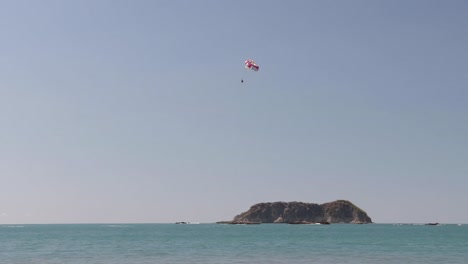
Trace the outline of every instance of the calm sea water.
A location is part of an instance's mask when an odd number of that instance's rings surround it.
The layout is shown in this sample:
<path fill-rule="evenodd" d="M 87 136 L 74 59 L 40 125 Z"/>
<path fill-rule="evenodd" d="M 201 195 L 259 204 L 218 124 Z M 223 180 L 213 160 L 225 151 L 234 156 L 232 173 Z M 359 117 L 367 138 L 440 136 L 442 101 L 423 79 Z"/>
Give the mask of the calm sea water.
<path fill-rule="evenodd" d="M 327 225 L 298 225 L 276 224 L 246 225 L 194 224 L 185 225 L 166 224 L 81 224 L 77 225 L 0 225 L 0 264 L 77 264 L 94 263 L 99 264 L 124 263 L 128 264 L 171 263 L 177 264 L 198 263 L 251 263 L 255 264 L 288 263 L 411 263 L 468 263 L 468 225 L 445 225 L 437 226 L 380 224 L 358 225 L 337 224 Z"/>

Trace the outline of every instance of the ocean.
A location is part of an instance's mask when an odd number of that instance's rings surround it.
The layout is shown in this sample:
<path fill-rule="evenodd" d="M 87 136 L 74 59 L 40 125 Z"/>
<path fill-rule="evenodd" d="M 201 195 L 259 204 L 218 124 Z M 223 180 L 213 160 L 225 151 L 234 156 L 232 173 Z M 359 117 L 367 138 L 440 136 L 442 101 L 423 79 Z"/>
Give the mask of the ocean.
<path fill-rule="evenodd" d="M 468 225 L 441 225 L 435 226 L 413 225 L 373 224 L 358 225 L 350 224 L 310 225 L 268 224 L 252 225 L 202 224 L 64 224 L 54 225 L 0 225 L 0 264 L 9 264 L 157 264 L 161 263 L 176 264 L 199 263 L 211 264 L 230 263 L 260 264 L 285 263 L 357 263 L 376 263 L 383 264 L 422 263 L 427 264 L 468 263 Z"/>

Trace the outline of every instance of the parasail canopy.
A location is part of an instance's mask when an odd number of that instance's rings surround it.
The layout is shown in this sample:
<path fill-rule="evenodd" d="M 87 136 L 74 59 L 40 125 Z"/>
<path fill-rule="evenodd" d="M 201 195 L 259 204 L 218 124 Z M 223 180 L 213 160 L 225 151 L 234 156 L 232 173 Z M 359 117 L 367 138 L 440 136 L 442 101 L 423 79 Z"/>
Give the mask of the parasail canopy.
<path fill-rule="evenodd" d="M 245 68 L 252 70 L 257 71 L 259 70 L 259 66 L 255 63 L 255 61 L 251 59 L 247 59 L 244 64 L 245 64 Z"/>

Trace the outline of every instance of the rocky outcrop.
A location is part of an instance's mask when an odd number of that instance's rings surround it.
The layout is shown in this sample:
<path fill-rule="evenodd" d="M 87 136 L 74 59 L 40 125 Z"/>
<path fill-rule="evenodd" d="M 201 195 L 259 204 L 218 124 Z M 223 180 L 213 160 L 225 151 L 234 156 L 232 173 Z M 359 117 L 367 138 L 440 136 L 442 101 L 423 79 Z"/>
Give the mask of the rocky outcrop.
<path fill-rule="evenodd" d="M 247 211 L 235 216 L 231 222 L 240 223 L 244 222 L 265 223 L 289 223 L 293 224 L 308 223 L 354 223 L 359 224 L 368 223 L 372 223 L 371 218 L 361 209 L 350 202 L 345 200 L 337 200 L 337 201 L 321 204 L 297 202 L 283 202 L 263 203 L 255 204 Z"/>

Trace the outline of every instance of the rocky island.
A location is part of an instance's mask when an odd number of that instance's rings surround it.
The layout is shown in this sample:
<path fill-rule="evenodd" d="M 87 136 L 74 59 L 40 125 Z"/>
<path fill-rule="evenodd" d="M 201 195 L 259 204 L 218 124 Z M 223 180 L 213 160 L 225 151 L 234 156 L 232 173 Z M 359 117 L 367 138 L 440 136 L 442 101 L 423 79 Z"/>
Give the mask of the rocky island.
<path fill-rule="evenodd" d="M 217 223 L 236 224 L 249 224 L 272 223 L 305 224 L 319 223 L 319 224 L 342 223 L 346 223 L 363 224 L 372 223 L 371 219 L 366 212 L 361 209 L 350 202 L 345 200 L 337 200 L 337 201 L 321 204 L 298 202 L 279 202 L 259 203 L 254 205 L 247 211 L 235 216 L 233 220 L 229 221 L 222 221 Z"/>

